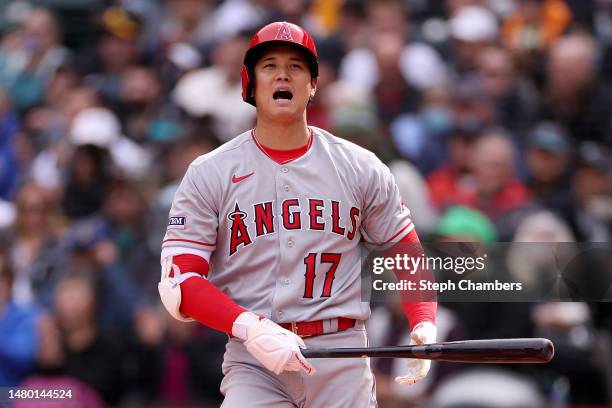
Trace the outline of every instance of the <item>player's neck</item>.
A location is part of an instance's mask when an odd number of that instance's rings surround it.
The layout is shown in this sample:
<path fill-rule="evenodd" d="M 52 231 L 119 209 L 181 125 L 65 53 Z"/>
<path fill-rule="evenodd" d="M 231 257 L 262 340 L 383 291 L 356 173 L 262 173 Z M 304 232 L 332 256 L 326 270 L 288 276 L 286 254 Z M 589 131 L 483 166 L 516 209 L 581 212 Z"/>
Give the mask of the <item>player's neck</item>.
<path fill-rule="evenodd" d="M 307 144 L 310 136 L 305 117 L 303 121 L 298 121 L 287 124 L 272 123 L 265 120 L 258 119 L 255 131 L 255 135 L 259 143 L 266 147 L 277 150 L 288 150 L 297 149 Z"/>

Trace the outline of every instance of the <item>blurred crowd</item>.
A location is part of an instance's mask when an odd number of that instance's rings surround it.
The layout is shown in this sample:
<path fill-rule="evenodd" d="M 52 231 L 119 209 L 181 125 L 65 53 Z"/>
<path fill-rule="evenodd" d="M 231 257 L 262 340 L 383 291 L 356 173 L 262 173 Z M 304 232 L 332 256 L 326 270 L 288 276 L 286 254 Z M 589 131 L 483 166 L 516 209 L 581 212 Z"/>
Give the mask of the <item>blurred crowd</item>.
<path fill-rule="evenodd" d="M 196 324 L 176 322 L 160 306 L 157 293 L 160 246 L 174 193 L 190 161 L 254 126 L 255 109 L 241 100 L 240 67 L 251 36 L 258 27 L 273 20 L 287 20 L 305 27 L 316 39 L 320 64 L 317 96 L 309 107 L 308 122 L 370 149 L 389 165 L 423 240 L 499 242 L 570 242 L 611 243 L 612 233 L 612 0 L 127 0 L 43 1 L 0 2 L 0 386 L 72 387 L 83 406 L 219 406 L 220 369 L 226 336 Z M 396 387 L 392 381 L 398 361 L 374 361 L 380 406 L 555 406 L 612 404 L 612 307 L 602 302 L 469 304 L 441 304 L 438 320 L 440 340 L 543 335 L 557 340 L 557 359 L 543 367 L 485 368 L 436 364 L 425 381 L 411 387 Z M 375 306 L 369 325 L 373 344 L 408 343 L 407 325 L 400 309 L 388 304 Z"/>

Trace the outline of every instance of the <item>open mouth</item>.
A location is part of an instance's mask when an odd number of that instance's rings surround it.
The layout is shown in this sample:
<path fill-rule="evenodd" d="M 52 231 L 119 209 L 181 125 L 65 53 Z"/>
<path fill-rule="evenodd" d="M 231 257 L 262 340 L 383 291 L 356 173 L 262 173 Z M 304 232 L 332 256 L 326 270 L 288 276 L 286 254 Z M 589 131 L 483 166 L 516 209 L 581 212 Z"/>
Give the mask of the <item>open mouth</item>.
<path fill-rule="evenodd" d="M 280 90 L 273 93 L 273 99 L 276 100 L 291 100 L 293 96 L 293 95 L 290 91 L 284 90 Z"/>

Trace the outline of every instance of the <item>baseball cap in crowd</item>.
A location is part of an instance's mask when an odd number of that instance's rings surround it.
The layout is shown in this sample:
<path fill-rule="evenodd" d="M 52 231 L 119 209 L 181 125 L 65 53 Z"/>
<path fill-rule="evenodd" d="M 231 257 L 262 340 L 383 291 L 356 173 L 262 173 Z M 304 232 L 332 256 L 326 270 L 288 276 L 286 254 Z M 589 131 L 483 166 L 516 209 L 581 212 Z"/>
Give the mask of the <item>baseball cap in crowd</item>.
<path fill-rule="evenodd" d="M 101 18 L 101 26 L 104 31 L 118 38 L 129 40 L 137 38 L 140 34 L 141 30 L 141 24 L 134 14 L 129 13 L 123 8 L 116 6 L 111 6 L 104 11 Z"/>
<path fill-rule="evenodd" d="M 454 206 L 447 209 L 441 217 L 435 230 L 433 235 L 438 238 L 443 237 L 467 237 L 472 238 L 479 242 L 488 243 L 495 242 L 497 234 L 493 225 L 487 216 L 476 210 L 467 207 L 459 206 Z"/>
<path fill-rule="evenodd" d="M 579 146 L 578 153 L 578 161 L 579 165 L 587 166 L 601 172 L 612 171 L 612 152 L 605 146 L 595 142 L 588 141 L 583 143 Z"/>
<path fill-rule="evenodd" d="M 71 142 L 76 145 L 92 144 L 104 148 L 108 148 L 114 144 L 121 136 L 121 126 L 119 121 L 115 115 L 107 109 L 103 108 L 88 108 L 77 114 L 74 119 L 69 132 L 69 137 Z"/>
<path fill-rule="evenodd" d="M 536 148 L 559 154 L 567 153 L 570 149 L 570 142 L 567 134 L 563 128 L 551 122 L 542 122 L 535 127 L 528 135 L 528 143 L 529 147 Z"/>
<path fill-rule="evenodd" d="M 27 2 L 23 1 L 4 2 L 4 1 L 0 3 L 0 35 L 6 35 L 18 31 L 32 10 L 33 6 Z"/>
<path fill-rule="evenodd" d="M 108 228 L 101 218 L 91 217 L 73 223 L 67 233 L 65 240 L 65 244 L 68 250 L 75 252 L 86 252 L 94 248 L 98 244 L 109 239 Z"/>
<path fill-rule="evenodd" d="M 201 66 L 202 62 L 202 56 L 199 50 L 191 44 L 184 42 L 178 42 L 170 45 L 167 52 L 167 59 L 171 62 L 178 68 L 182 70 L 192 70 Z"/>
<path fill-rule="evenodd" d="M 450 136 L 458 136 L 470 138 L 474 138 L 478 137 L 486 125 L 481 118 L 476 112 L 480 103 L 488 103 L 486 93 L 484 89 L 482 81 L 478 76 L 473 75 L 469 75 L 454 84 L 451 94 L 452 103 L 458 106 L 462 106 L 461 110 L 464 112 L 460 115 L 453 115 L 453 130 Z"/>
<path fill-rule="evenodd" d="M 497 38 L 498 32 L 498 22 L 494 14 L 486 8 L 478 6 L 465 6 L 456 11 L 450 20 L 449 24 L 451 36 L 456 39 L 467 42 L 493 41 Z"/>
<path fill-rule="evenodd" d="M 123 135 L 120 122 L 114 113 L 104 108 L 89 108 L 77 113 L 68 134 L 73 145 L 77 146 L 91 144 L 109 150 L 114 163 L 130 178 L 139 178 L 145 176 L 149 170 L 152 160 L 151 154 L 147 150 Z"/>

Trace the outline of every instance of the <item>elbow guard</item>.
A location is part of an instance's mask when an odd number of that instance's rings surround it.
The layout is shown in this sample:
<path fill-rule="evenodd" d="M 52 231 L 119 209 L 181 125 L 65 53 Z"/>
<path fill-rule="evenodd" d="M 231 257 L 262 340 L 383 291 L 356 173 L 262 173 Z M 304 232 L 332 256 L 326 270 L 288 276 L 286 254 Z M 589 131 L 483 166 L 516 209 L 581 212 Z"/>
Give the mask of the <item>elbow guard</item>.
<path fill-rule="evenodd" d="M 185 316 L 180 313 L 181 297 L 181 291 L 180 284 L 190 277 L 198 277 L 203 278 L 203 276 L 197 273 L 193 272 L 182 274 L 181 275 L 180 268 L 172 263 L 173 257 L 171 256 L 164 259 L 162 263 L 161 279 L 158 285 L 158 289 L 162 303 L 171 316 L 180 321 L 193 321 L 193 319 Z"/>

